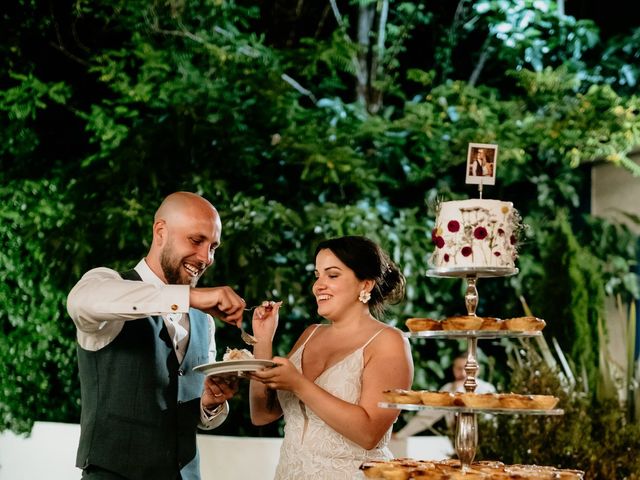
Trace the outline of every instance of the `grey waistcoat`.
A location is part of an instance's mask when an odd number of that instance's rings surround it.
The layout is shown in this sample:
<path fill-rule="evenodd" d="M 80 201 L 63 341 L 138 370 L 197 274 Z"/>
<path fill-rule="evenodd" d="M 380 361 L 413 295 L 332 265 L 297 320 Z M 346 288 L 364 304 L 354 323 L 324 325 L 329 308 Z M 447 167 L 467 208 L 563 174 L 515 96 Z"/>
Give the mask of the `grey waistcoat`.
<path fill-rule="evenodd" d="M 179 364 L 162 317 L 155 316 L 125 322 L 122 330 L 110 344 L 97 351 L 89 351 L 77 346 L 82 404 L 80 441 L 75 465 L 82 468 L 93 464 L 133 480 L 176 480 L 181 473 L 183 480 L 196 480 L 200 478 L 196 438 L 197 425 L 200 418 L 200 398 L 203 389 L 204 375 L 192 371 L 193 366 L 208 362 L 209 326 L 206 315 L 199 310 L 189 309 L 190 335 L 188 347 L 181 365 Z M 120 274 L 124 279 L 141 280 L 137 273 L 133 270 Z"/>

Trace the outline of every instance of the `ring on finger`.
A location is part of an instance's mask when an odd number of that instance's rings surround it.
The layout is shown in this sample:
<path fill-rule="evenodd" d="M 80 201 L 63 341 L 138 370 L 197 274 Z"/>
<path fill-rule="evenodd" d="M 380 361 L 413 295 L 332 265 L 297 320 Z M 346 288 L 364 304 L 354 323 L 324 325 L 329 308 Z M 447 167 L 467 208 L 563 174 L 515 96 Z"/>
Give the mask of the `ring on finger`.
<path fill-rule="evenodd" d="M 224 395 L 221 393 L 214 393 L 214 397 L 221 397 Z"/>

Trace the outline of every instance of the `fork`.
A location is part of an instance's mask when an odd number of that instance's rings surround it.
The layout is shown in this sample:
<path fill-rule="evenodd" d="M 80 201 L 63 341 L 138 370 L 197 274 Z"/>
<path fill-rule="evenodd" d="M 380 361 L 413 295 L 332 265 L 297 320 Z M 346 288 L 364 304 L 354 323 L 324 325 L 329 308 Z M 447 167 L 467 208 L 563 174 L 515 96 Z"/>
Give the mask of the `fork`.
<path fill-rule="evenodd" d="M 248 345 L 252 346 L 256 344 L 257 344 L 258 340 L 252 335 L 245 331 L 243 326 L 244 322 L 243 319 L 240 325 L 240 327 L 241 339 Z M 244 311 L 252 311 L 260 305 L 255 305 L 255 306 L 244 308 Z"/>
<path fill-rule="evenodd" d="M 258 341 L 255 337 L 244 330 L 242 323 L 241 323 L 240 327 L 241 339 L 248 345 L 252 346 L 258 343 Z"/>
<path fill-rule="evenodd" d="M 246 344 L 251 346 L 256 345 L 258 341 L 255 337 L 244 330 L 243 323 L 245 322 L 241 322 L 240 328 L 241 334 L 241 338 Z M 262 305 L 257 305 L 250 307 L 244 308 L 244 311 L 253 311 L 258 307 Z M 265 308 L 269 310 L 269 309 L 274 308 L 270 305 L 265 305 Z"/>

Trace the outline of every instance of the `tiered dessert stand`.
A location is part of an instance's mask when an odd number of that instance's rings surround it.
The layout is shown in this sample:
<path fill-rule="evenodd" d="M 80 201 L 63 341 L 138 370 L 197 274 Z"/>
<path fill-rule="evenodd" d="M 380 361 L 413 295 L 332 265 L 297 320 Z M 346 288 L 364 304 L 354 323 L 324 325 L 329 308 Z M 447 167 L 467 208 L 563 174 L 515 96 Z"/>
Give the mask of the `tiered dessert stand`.
<path fill-rule="evenodd" d="M 414 411 L 423 410 L 443 410 L 458 413 L 458 419 L 456 423 L 455 450 L 463 468 L 469 467 L 475 456 L 478 443 L 477 414 L 482 413 L 499 414 L 562 415 L 564 411 L 559 409 L 534 410 L 530 409 L 490 408 L 476 408 L 453 406 L 431 406 L 381 402 L 380 407 Z M 477 386 L 476 375 L 478 371 L 477 354 L 477 339 L 492 339 L 504 337 L 533 337 L 542 335 L 540 331 L 477 330 L 438 330 L 434 331 L 409 332 L 404 335 L 410 338 L 467 338 L 467 361 L 465 366 L 466 378 L 464 385 L 466 392 L 474 392 Z M 478 300 L 477 279 L 485 277 L 492 277 L 511 276 L 518 272 L 518 268 L 491 267 L 481 268 L 439 268 L 428 270 L 427 275 L 433 277 L 464 278 L 466 282 L 465 303 L 468 315 L 475 316 Z"/>

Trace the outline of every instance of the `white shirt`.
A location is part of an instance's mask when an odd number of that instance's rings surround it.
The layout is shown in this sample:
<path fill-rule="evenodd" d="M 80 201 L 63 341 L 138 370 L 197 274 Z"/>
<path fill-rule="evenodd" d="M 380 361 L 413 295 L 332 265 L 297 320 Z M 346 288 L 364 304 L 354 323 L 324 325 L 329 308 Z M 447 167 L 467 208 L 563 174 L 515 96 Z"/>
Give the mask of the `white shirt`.
<path fill-rule="evenodd" d="M 67 297 L 67 309 L 77 328 L 77 341 L 82 348 L 91 351 L 98 351 L 111 343 L 123 329 L 124 322 L 152 316 L 162 316 L 173 343 L 179 362 L 181 362 L 189 339 L 189 295 L 190 287 L 186 285 L 169 285 L 164 283 L 149 267 L 143 258 L 134 268 L 143 281 L 124 280 L 115 270 L 103 267 L 96 268 L 87 272 L 73 288 Z M 214 413 L 201 410 L 201 429 L 214 429 L 225 420 L 228 412 L 228 403 Z M 209 361 L 214 362 L 216 357 L 215 332 L 215 324 L 211 316 L 207 315 L 209 322 Z"/>

